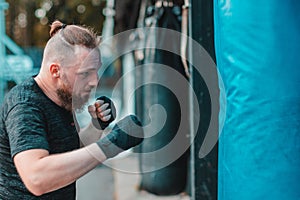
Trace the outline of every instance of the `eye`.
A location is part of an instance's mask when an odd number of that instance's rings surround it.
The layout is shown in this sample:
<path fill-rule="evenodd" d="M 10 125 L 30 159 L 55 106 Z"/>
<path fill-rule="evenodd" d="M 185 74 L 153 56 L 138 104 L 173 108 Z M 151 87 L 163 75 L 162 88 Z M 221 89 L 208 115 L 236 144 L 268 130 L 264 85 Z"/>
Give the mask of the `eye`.
<path fill-rule="evenodd" d="M 84 77 L 85 77 L 89 76 L 89 72 L 83 72 L 80 74 Z"/>

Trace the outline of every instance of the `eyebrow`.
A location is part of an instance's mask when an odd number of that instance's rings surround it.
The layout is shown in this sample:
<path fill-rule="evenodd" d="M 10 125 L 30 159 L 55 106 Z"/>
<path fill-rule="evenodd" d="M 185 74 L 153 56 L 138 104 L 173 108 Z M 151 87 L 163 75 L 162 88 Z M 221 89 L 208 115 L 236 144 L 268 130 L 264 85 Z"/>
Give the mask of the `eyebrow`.
<path fill-rule="evenodd" d="M 81 65 L 83 66 L 79 67 L 78 72 L 95 71 L 93 70 L 97 71 L 99 70 L 102 64 L 102 62 L 98 63 L 100 62 L 96 63 L 92 63 L 85 65 Z"/>
<path fill-rule="evenodd" d="M 97 63 L 91 63 L 89 64 L 83 65 L 80 67 L 78 68 L 83 70 L 87 69 L 85 70 L 95 69 L 95 70 L 100 68 L 102 66 Z"/>

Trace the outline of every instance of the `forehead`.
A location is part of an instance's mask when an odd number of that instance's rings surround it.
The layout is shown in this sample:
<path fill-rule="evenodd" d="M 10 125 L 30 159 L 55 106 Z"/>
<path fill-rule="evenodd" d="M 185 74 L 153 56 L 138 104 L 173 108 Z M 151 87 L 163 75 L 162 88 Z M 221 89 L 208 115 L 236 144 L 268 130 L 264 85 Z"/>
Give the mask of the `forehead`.
<path fill-rule="evenodd" d="M 101 65 L 101 58 L 99 49 L 95 49 L 91 50 L 83 48 L 80 48 L 76 54 L 78 59 L 76 63 L 77 67 L 78 68 L 82 70 L 87 69 L 93 68 L 95 69 L 99 69 Z"/>

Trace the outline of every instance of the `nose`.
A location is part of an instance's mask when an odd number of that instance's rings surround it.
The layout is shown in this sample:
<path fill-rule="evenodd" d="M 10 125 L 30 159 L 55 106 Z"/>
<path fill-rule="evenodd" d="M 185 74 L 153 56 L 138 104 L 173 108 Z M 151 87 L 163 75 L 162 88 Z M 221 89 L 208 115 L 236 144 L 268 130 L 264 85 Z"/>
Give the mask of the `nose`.
<path fill-rule="evenodd" d="M 89 86 L 94 88 L 95 87 L 97 86 L 99 79 L 97 71 L 96 73 L 94 73 L 91 77 L 90 81 L 89 82 Z"/>

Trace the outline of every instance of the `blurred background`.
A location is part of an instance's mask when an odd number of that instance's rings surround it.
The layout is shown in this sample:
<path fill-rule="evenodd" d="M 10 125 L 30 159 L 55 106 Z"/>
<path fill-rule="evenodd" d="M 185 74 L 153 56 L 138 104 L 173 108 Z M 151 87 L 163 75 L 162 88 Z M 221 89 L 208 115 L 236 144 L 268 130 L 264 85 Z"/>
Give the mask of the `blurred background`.
<path fill-rule="evenodd" d="M 298 57 L 300 50 L 300 2 L 296 0 L 235 1 L 227 0 L 66 0 L 0 0 L 0 103 L 11 88 L 39 70 L 45 44 L 49 38 L 49 26 L 56 18 L 67 24 L 83 24 L 93 28 L 103 39 L 104 45 L 100 45 L 103 64 L 107 69 L 101 73 L 101 77 L 95 96 L 105 95 L 113 99 L 117 108 L 117 120 L 130 113 L 136 114 L 147 128 L 144 133 L 148 136 L 140 146 L 125 152 L 96 168 L 77 181 L 77 200 L 213 200 L 218 198 L 223 200 L 300 199 L 299 187 L 300 171 L 300 108 L 299 104 L 300 98 L 300 61 Z M 82 125 L 89 123 L 89 115 L 84 112 L 76 115 Z M 169 37 L 170 30 L 180 33 L 180 37 Z M 163 28 L 162 33 L 152 32 L 153 28 Z M 171 144 L 168 152 L 158 151 Z M 132 31 L 121 39 L 115 36 Z M 179 152 L 179 156 L 169 162 L 170 158 Z M 186 36 L 192 38 L 195 43 L 190 43 Z M 187 149 L 182 149 L 183 145 L 188 145 Z M 213 142 L 205 140 L 209 137 Z"/>

